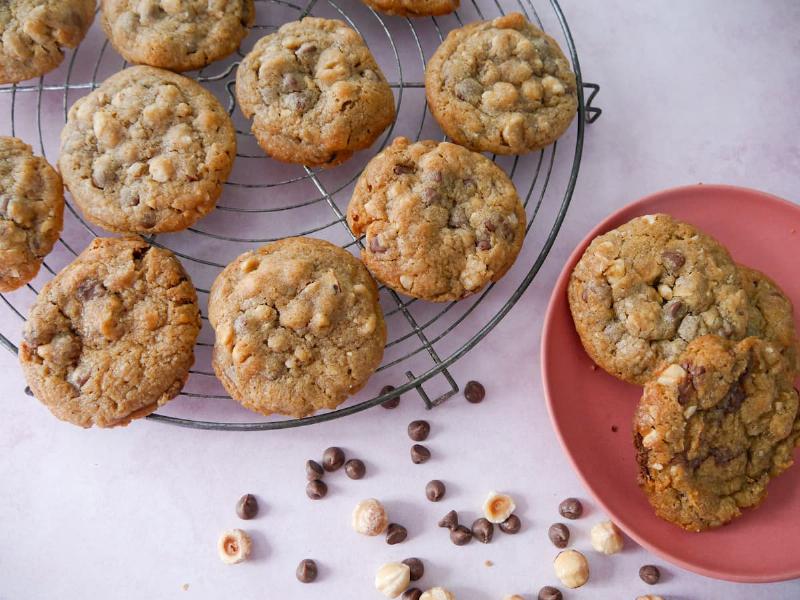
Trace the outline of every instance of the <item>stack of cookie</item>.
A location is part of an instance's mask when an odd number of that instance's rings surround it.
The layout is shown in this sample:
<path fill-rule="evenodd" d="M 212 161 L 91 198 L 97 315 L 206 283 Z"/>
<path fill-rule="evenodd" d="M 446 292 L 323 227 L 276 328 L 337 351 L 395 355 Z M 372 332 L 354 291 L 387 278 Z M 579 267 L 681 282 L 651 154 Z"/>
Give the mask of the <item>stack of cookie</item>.
<path fill-rule="evenodd" d="M 665 214 L 642 216 L 594 239 L 574 269 L 567 294 L 576 328 L 586 351 L 603 370 L 625 381 L 645 387 L 632 424 L 639 469 L 639 483 L 659 516 L 692 532 L 719 526 L 739 516 L 743 508 L 756 506 L 765 498 L 767 482 L 791 465 L 793 449 L 800 443 L 800 415 L 794 381 L 800 371 L 799 349 L 790 302 L 777 284 L 760 272 L 735 264 L 727 250 L 710 236 Z"/>

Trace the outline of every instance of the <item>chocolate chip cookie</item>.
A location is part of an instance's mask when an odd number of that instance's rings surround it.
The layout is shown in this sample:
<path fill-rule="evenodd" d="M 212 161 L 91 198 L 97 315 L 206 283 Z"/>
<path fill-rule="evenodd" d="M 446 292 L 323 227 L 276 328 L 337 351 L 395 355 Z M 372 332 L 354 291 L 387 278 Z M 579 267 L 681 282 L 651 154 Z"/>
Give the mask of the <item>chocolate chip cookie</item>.
<path fill-rule="evenodd" d="M 438 16 L 448 14 L 458 9 L 459 5 L 459 0 L 363 0 L 365 4 L 380 12 L 396 16 L 414 17 L 433 16 Z"/>
<path fill-rule="evenodd" d="M 377 287 L 362 263 L 346 251 L 325 241 L 308 238 L 287 238 L 241 255 L 226 267 L 213 283 L 209 303 L 209 319 L 216 335 L 212 365 L 229 394 L 248 409 L 267 415 L 273 413 L 302 417 L 321 409 L 333 409 L 361 388 L 380 363 L 386 339 L 386 329 L 378 299 Z"/>
<path fill-rule="evenodd" d="M 260 39 L 237 70 L 236 96 L 243 114 L 253 119 L 252 132 L 266 153 L 277 160 L 315 166 L 329 167 L 345 161 L 356 151 L 369 147 L 395 118 L 394 97 L 384 76 L 361 36 L 341 21 L 308 17 L 302 20 L 285 24 L 277 32 Z"/>
<path fill-rule="evenodd" d="M 489 21 L 476 22 L 452 31 L 436 51 L 426 67 L 425 86 L 431 112 L 446 134 L 456 142 L 476 151 L 503 154 L 521 154 L 542 148 L 552 143 L 564 133 L 574 118 L 578 106 L 576 80 L 568 61 L 555 40 L 530 23 L 520 13 L 512 13 Z"/>
<path fill-rule="evenodd" d="M 19 288 L 35 277 L 45 256 L 51 251 L 62 229 L 64 202 L 62 181 L 55 169 L 43 158 L 34 156 L 31 147 L 19 139 L 10 137 L 0 137 L 0 292 L 6 292 Z"/>
<path fill-rule="evenodd" d="M 42 289 L 25 324 L 19 354 L 24 374 L 33 393 L 58 418 L 83 427 L 110 427 L 128 424 L 133 419 L 145 416 L 179 394 L 193 362 L 193 347 L 200 328 L 200 319 L 195 289 L 176 257 L 168 250 L 151 247 L 139 238 L 98 238 Z"/>
<path fill-rule="evenodd" d="M 573 270 L 568 289 L 568 295 L 572 316 L 584 347 L 592 359 L 609 373 L 625 381 L 643 385 L 662 361 L 674 361 L 692 339 L 707 334 L 714 334 L 737 341 L 746 335 L 750 307 L 739 272 L 726 249 L 713 239 L 688 224 L 677 221 L 667 215 L 659 214 L 639 217 L 593 240 Z"/>
<path fill-rule="evenodd" d="M 128 61 L 176 71 L 199 69 L 236 51 L 254 22 L 255 12 L 253 0 L 101 0 L 101 23 L 114 48 Z"/>
<path fill-rule="evenodd" d="M 747 335 L 764 338 L 781 350 L 790 368 L 800 374 L 800 351 L 793 316 L 793 307 L 791 302 L 777 284 L 765 274 L 739 264 L 739 270 L 749 301 L 750 308 Z"/>
<path fill-rule="evenodd" d="M 169 71 L 143 66 L 125 69 L 106 80 L 98 89 L 77 101 L 72 107 L 61 135 L 61 153 L 59 165 L 65 184 L 88 220 L 110 231 L 119 232 L 152 233 L 177 231 L 188 227 L 213 209 L 230 172 L 236 152 L 235 130 L 228 114 L 212 94 L 192 80 Z"/>
<path fill-rule="evenodd" d="M 777 347 L 753 336 L 737 343 L 714 336 L 705 336 L 695 340 L 673 361 L 665 363 L 646 385 L 634 419 L 634 438 L 640 470 L 639 482 L 658 516 L 693 532 L 722 525 L 739 516 L 744 508 L 756 506 L 766 497 L 768 481 L 791 466 L 793 450 L 800 439 L 800 420 L 798 416 L 798 393 L 792 386 L 793 374 Z"/>
<path fill-rule="evenodd" d="M 372 273 L 382 282 L 401 293 L 431 301 L 442 302 L 464 298 L 503 276 L 517 258 L 525 236 L 526 215 L 513 183 L 497 165 L 485 157 L 454 144 L 431 141 L 412 142 L 400 136 L 392 144 L 370 161 L 358 181 L 348 208 L 348 223 L 354 234 L 366 236 L 362 258 Z"/>
<path fill-rule="evenodd" d="M 0 83 L 15 83 L 48 73 L 60 65 L 64 57 L 63 48 L 75 48 L 84 37 L 94 18 L 96 0 L 4 0 L 0 5 Z"/>

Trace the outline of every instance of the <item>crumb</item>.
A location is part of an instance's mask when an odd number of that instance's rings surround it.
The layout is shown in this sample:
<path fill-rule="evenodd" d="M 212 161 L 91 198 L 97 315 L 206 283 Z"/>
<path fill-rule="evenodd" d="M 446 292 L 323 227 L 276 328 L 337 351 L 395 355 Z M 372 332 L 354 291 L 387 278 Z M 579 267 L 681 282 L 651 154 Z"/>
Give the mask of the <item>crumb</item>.
<path fill-rule="evenodd" d="M 489 560 L 486 560 L 484 563 L 484 564 L 486 567 L 490 567 L 494 566 L 494 565 L 493 561 Z"/>
<path fill-rule="evenodd" d="M 590 369 L 593 371 L 596 371 L 597 369 L 597 365 L 593 363 L 590 365 Z"/>
<path fill-rule="evenodd" d="M 189 587 L 189 584 L 187 583 L 185 583 L 181 586 L 183 591 L 188 591 Z"/>
<path fill-rule="evenodd" d="M 618 431 L 618 427 L 616 425 L 612 425 L 611 427 L 611 431 L 615 433 Z"/>
<path fill-rule="evenodd" d="M 795 234 L 796 233 L 796 229 L 794 228 L 793 228 L 790 230 L 791 234 Z"/>

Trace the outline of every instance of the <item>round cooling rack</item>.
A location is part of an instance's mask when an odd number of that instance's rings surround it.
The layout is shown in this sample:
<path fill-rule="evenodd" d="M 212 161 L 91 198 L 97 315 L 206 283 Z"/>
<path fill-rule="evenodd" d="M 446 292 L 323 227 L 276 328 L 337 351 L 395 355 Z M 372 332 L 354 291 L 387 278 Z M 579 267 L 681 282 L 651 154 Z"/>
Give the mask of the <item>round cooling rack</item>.
<path fill-rule="evenodd" d="M 475 346 L 505 316 L 534 279 L 555 240 L 570 203 L 579 170 L 585 125 L 599 117 L 601 110 L 590 105 L 600 86 L 583 82 L 575 45 L 557 0 L 466 0 L 457 12 L 443 17 L 414 19 L 392 17 L 375 12 L 357 0 L 256 0 L 256 24 L 236 55 L 187 75 L 197 79 L 226 105 L 237 127 L 238 153 L 234 168 L 215 211 L 185 232 L 146 237 L 150 243 L 171 249 L 181 260 L 198 290 L 204 322 L 196 349 L 196 362 L 182 394 L 147 419 L 169 424 L 200 429 L 243 431 L 280 429 L 316 423 L 352 414 L 414 389 L 431 409 L 456 393 L 459 387 L 447 369 Z M 470 298 L 447 304 L 435 304 L 404 297 L 383 286 L 379 290 L 389 333 L 383 363 L 364 389 L 337 409 L 301 419 L 256 416 L 227 397 L 211 366 L 212 331 L 205 315 L 210 284 L 225 265 L 244 251 L 287 236 L 311 236 L 323 238 L 358 254 L 360 242 L 347 227 L 344 215 L 356 180 L 368 160 L 399 134 L 412 139 L 444 139 L 427 108 L 423 83 L 425 63 L 450 30 L 476 20 L 492 18 L 511 11 L 523 12 L 532 22 L 554 35 L 569 56 L 577 77 L 579 106 L 576 122 L 559 142 L 538 153 L 523 156 L 491 157 L 512 177 L 529 215 L 525 243 L 517 262 L 502 280 Z M 249 132 L 251 126 L 236 106 L 233 90 L 238 63 L 260 37 L 306 15 L 343 19 L 363 36 L 395 91 L 397 120 L 371 149 L 359 153 L 339 167 L 323 170 L 279 163 L 266 157 Z M 20 137 L 54 164 L 58 154 L 59 136 L 71 104 L 127 65 L 113 50 L 96 23 L 79 47 L 68 54 L 61 68 L 33 82 L 0 87 L 0 134 Z M 107 234 L 84 219 L 67 194 L 64 231 L 56 247 L 46 260 L 38 277 L 23 289 L 0 295 L 0 344 L 16 354 L 22 324 L 41 286 L 75 257 L 95 236 Z"/>

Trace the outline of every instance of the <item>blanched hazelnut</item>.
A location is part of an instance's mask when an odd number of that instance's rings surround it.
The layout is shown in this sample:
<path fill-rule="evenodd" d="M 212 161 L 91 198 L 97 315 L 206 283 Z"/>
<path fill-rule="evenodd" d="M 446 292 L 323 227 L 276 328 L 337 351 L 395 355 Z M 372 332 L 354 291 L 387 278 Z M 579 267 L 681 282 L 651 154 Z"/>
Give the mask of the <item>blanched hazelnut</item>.
<path fill-rule="evenodd" d="M 514 595 L 508 595 L 503 598 L 503 600 L 523 600 L 525 599 L 521 596 L 516 594 Z"/>
<path fill-rule="evenodd" d="M 236 564 L 242 562 L 249 556 L 251 549 L 251 539 L 247 533 L 240 529 L 234 529 L 225 532 L 221 535 L 218 541 L 218 553 L 221 560 L 227 564 Z"/>
<path fill-rule="evenodd" d="M 406 590 L 410 583 L 410 568 L 407 564 L 393 562 L 382 565 L 375 576 L 375 588 L 389 598 L 396 598 Z"/>
<path fill-rule="evenodd" d="M 623 547 L 623 538 L 621 533 L 617 526 L 611 521 L 603 521 L 592 527 L 590 535 L 592 547 L 597 551 L 604 554 L 609 555 L 615 554 L 621 551 Z"/>
<path fill-rule="evenodd" d="M 369 536 L 376 536 L 381 534 L 387 529 L 389 521 L 386 511 L 382 504 L 377 499 L 367 499 L 358 503 L 352 514 L 352 526 L 355 531 L 361 534 Z"/>
<path fill-rule="evenodd" d="M 426 591 L 421 595 L 419 600 L 456 600 L 455 595 L 449 591 L 441 587 L 435 587 Z"/>
<path fill-rule="evenodd" d="M 589 567 L 588 562 L 583 554 L 575 550 L 568 550 L 558 554 L 554 562 L 554 568 L 555 574 L 564 585 L 569 588 L 578 588 L 585 584 L 589 578 Z"/>
<path fill-rule="evenodd" d="M 485 518 L 492 523 L 498 524 L 503 522 L 510 517 L 516 508 L 514 501 L 509 495 L 501 494 L 495 491 L 491 491 L 483 506 Z"/>

